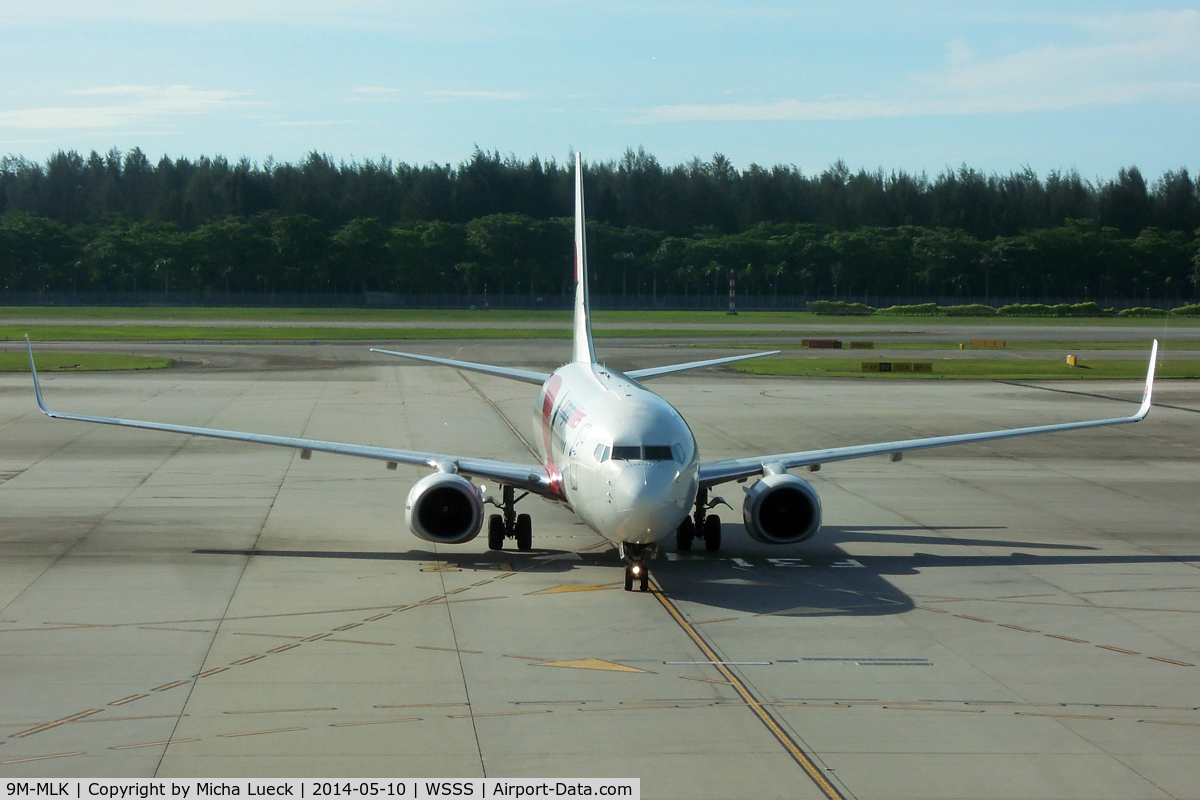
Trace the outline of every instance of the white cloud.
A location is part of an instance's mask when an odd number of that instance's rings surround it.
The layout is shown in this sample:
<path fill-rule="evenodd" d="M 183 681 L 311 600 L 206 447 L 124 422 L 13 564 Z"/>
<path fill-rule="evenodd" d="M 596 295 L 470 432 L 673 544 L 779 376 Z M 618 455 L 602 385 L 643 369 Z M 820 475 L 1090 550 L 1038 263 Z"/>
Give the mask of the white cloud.
<path fill-rule="evenodd" d="M 1074 26 L 1090 34 L 1092 41 L 1076 46 L 1046 45 L 988 59 L 979 59 L 967 43 L 958 40 L 948 43 L 945 66 L 940 72 L 909 75 L 907 89 L 894 98 L 868 97 L 778 101 L 664 105 L 646 109 L 631 122 L 670 122 L 759 120 L 835 120 L 1031 112 L 1127 104 L 1153 100 L 1194 100 L 1200 97 L 1200 12 L 1185 10 L 1073 20 Z"/>
<path fill-rule="evenodd" d="M 351 90 L 353 93 L 369 95 L 390 95 L 399 93 L 400 90 L 389 87 L 358 87 Z"/>
<path fill-rule="evenodd" d="M 101 99 L 109 102 L 0 111 L 0 128 L 15 128 L 35 130 L 106 129 L 161 120 L 172 117 L 210 113 L 234 105 L 246 104 L 237 92 L 196 89 L 187 85 L 157 86 L 135 85 L 121 85 L 68 91 L 69 96 Z"/>

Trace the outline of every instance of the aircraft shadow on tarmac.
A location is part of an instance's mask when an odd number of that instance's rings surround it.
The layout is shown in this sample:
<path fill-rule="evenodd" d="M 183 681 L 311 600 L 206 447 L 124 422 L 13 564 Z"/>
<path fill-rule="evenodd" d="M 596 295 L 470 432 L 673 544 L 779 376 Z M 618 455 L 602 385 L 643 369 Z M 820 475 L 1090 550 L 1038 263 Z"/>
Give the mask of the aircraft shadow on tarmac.
<path fill-rule="evenodd" d="M 659 584 L 676 600 L 739 613 L 779 616 L 874 616 L 904 613 L 914 608 L 914 601 L 890 582 L 888 576 L 915 575 L 927 569 L 1101 565 L 1171 564 L 1200 562 L 1200 555 L 1105 555 L 1085 546 L 988 538 L 908 534 L 908 530 L 934 533 L 935 529 L 917 526 L 828 526 L 811 541 L 796 546 L 770 547 L 752 542 L 740 525 L 724 525 L 724 547 L 718 552 L 664 553 L 651 567 Z M 430 550 L 376 551 L 196 549 L 196 555 L 215 555 L 417 562 L 428 565 L 424 569 L 475 571 L 515 570 L 548 575 L 567 573 L 583 566 L 610 567 L 619 579 L 620 562 L 612 550 L 584 552 L 539 549 L 526 553 L 506 551 L 439 553 Z M 851 555 L 838 544 L 850 542 L 888 543 L 898 545 L 938 545 L 943 553 L 912 552 L 874 555 Z M 1012 548 L 1005 554 L 980 553 L 976 548 Z M 999 530 L 992 527 L 954 527 L 945 531 Z M 946 548 L 971 548 L 974 552 L 944 552 Z M 1030 549 L 1058 551 L 1053 553 L 1026 553 Z"/>

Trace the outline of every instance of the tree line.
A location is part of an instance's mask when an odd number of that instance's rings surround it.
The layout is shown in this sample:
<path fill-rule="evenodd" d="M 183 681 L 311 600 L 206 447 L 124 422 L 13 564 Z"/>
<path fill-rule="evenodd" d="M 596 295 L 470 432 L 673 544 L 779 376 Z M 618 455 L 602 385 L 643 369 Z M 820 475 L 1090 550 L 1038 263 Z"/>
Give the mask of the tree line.
<path fill-rule="evenodd" d="M 354 219 L 329 231 L 315 216 L 266 212 L 247 218 L 223 217 L 187 230 L 174 223 L 111 217 L 100 223 L 69 226 L 56 220 L 20 213 L 0 215 L 0 288 L 12 291 L 369 292 L 526 295 L 565 293 L 569 290 L 572 223 L 568 217 L 543 220 L 516 214 L 494 214 L 463 223 L 436 221 L 387 226 L 373 217 Z M 844 231 L 813 224 L 760 224 L 736 234 L 677 237 L 653 230 L 588 223 L 589 266 L 595 292 L 613 295 L 723 294 L 728 272 L 734 271 L 742 294 L 860 298 L 865 296 L 1054 298 L 1065 297 L 1195 301 L 1200 295 L 1200 238 L 1149 226 L 1133 238 L 1084 218 L 1055 227 L 981 240 L 959 229 L 921 226 L 865 227 Z"/>
<path fill-rule="evenodd" d="M 935 176 L 848 170 L 841 162 L 811 177 L 790 166 L 734 168 L 724 156 L 665 168 L 642 150 L 587 167 L 589 259 L 596 291 L 619 295 L 720 293 L 729 270 L 738 273 L 740 291 L 766 295 L 980 297 L 1111 297 L 1194 300 L 1200 287 L 1200 196 L 1186 168 L 1166 173 L 1151 184 L 1132 166 L 1108 181 L 1088 182 L 1075 173 L 988 175 L 965 167 Z M 572 170 L 551 160 L 520 160 L 480 151 L 459 165 L 412 166 L 385 160 L 338 164 L 315 153 L 299 164 L 232 162 L 219 158 L 151 160 L 137 149 L 127 153 L 57 153 L 43 164 L 15 157 L 0 160 L 0 288 L 11 290 L 183 290 L 197 292 L 405 292 L 539 294 L 567 291 L 571 245 Z"/>

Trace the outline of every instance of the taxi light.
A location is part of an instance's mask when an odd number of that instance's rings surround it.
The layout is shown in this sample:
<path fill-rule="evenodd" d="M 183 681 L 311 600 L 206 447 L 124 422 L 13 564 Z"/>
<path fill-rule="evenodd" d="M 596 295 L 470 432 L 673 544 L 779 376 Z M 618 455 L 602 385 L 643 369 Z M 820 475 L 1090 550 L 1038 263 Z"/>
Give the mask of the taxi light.
<path fill-rule="evenodd" d="M 641 570 L 640 566 L 636 565 L 635 564 L 632 568 L 632 571 L 635 576 L 636 575 L 640 574 Z"/>

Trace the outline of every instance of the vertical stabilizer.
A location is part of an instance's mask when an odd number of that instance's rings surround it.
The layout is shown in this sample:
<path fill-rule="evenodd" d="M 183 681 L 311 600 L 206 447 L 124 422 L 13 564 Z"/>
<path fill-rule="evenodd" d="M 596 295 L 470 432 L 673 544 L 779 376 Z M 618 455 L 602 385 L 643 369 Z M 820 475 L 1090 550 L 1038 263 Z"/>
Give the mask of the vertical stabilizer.
<path fill-rule="evenodd" d="M 574 261 L 576 289 L 574 314 L 573 353 L 573 362 L 595 363 L 595 357 L 590 320 L 586 258 L 586 242 L 584 216 L 582 157 L 577 152 L 576 157 L 575 188 L 575 226 Z"/>

